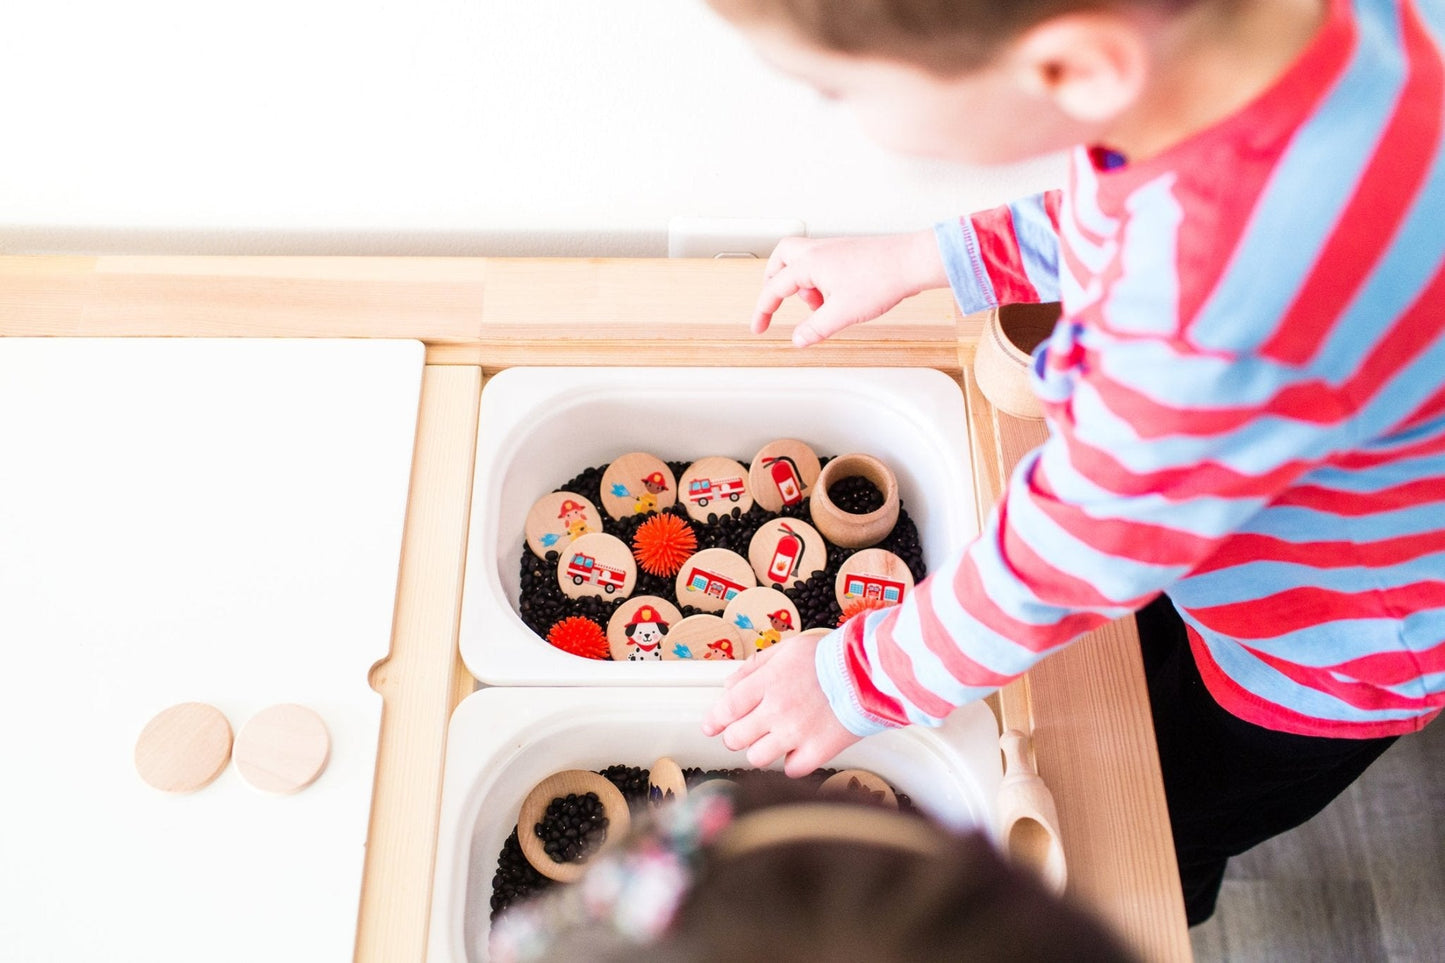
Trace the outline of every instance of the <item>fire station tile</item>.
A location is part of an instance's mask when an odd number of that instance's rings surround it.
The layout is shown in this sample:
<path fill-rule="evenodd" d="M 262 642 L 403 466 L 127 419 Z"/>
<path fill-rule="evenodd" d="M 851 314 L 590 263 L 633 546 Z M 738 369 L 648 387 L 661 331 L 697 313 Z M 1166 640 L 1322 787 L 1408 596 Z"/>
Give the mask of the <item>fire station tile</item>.
<path fill-rule="evenodd" d="M 884 606 L 898 604 L 913 587 L 913 579 L 905 562 L 898 555 L 883 549 L 873 548 L 857 552 L 844 561 L 835 580 L 835 596 L 839 604 L 846 612 L 850 604 L 855 604 L 862 600 L 875 600 Z"/>
<path fill-rule="evenodd" d="M 695 607 L 711 613 L 720 613 L 725 610 L 729 602 L 740 593 L 756 586 L 756 578 L 750 563 L 740 555 L 727 549 L 711 548 L 697 553 L 684 562 L 675 582 L 675 594 L 680 605 Z"/>

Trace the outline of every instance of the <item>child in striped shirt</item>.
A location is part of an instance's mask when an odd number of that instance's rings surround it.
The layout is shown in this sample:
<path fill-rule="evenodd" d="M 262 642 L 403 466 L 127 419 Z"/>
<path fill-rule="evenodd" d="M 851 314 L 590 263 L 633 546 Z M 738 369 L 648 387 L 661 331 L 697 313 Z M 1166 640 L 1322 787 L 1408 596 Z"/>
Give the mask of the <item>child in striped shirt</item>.
<path fill-rule="evenodd" d="M 1423 728 L 1445 705 L 1445 132 L 1444 9 L 1429 0 L 711 0 L 773 64 L 848 106 L 873 139 L 904 153 L 975 162 L 1007 162 L 1073 146 L 1067 187 L 911 236 L 783 242 L 771 258 L 754 328 L 763 330 L 782 301 L 795 295 L 814 310 L 794 335 L 802 346 L 881 313 L 918 290 L 949 285 L 965 312 L 1011 303 L 1062 301 L 1063 317 L 1035 357 L 1033 384 L 1044 403 L 1051 438 L 1020 462 L 981 537 L 893 608 L 858 617 L 819 642 L 796 639 L 752 659 L 731 680 L 704 726 L 759 767 L 785 757 L 787 772 L 800 775 L 882 727 L 937 723 L 956 706 L 984 696 L 1094 626 L 1136 612 L 1188 917 L 1193 925 L 1211 915 L 1228 858 L 1311 817 L 1346 787 L 1399 735 Z"/>

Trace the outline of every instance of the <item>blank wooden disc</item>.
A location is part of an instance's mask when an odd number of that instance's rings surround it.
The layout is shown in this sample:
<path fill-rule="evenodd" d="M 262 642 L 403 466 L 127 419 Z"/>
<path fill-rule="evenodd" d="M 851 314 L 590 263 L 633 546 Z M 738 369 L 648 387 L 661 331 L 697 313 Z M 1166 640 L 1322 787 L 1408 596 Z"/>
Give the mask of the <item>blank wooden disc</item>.
<path fill-rule="evenodd" d="M 150 720 L 137 739 L 134 754 L 134 763 L 141 778 L 155 789 L 170 793 L 188 793 L 205 787 L 222 772 L 231 756 L 232 730 L 224 714 L 214 706 L 194 702 L 175 705 L 163 711 Z"/>
<path fill-rule="evenodd" d="M 898 809 L 898 802 L 895 793 L 885 780 L 873 773 L 859 769 L 842 770 L 825 780 L 819 788 L 819 795 L 826 798 L 855 799 L 874 803 L 887 808 Z"/>
<path fill-rule="evenodd" d="M 322 774 L 329 760 L 330 738 L 326 725 L 313 710 L 296 704 L 281 704 L 264 709 L 251 718 L 236 735 L 234 755 L 238 771 L 247 782 L 259 790 L 280 794 L 292 794 L 308 786 Z"/>
<path fill-rule="evenodd" d="M 613 783 L 597 773 L 585 770 L 568 770 L 556 773 L 535 786 L 523 801 L 518 818 L 517 832 L 521 850 L 528 861 L 540 874 L 559 882 L 572 882 L 581 876 L 590 860 L 627 837 L 630 827 L 630 815 L 627 801 Z M 608 823 L 606 840 L 583 860 L 567 863 L 554 862 L 545 850 L 543 841 L 535 834 L 534 828 L 543 818 L 549 804 L 554 800 L 572 794 L 582 795 L 591 791 L 598 796 Z"/>
<path fill-rule="evenodd" d="M 651 807 L 658 807 L 668 802 L 683 799 L 688 795 L 684 775 L 680 766 L 671 757 L 662 757 L 655 761 L 649 771 L 649 790 L 648 801 Z"/>

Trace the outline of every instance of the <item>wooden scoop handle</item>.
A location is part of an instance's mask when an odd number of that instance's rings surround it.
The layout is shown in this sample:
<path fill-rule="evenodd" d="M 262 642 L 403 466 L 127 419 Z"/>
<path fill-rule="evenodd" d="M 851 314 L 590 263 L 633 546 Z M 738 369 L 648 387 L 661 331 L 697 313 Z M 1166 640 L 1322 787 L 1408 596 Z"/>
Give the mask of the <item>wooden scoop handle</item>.
<path fill-rule="evenodd" d="M 998 796 L 1001 837 L 1005 850 L 1015 862 L 1032 868 L 1055 893 L 1063 893 L 1067 879 L 1065 858 L 1058 828 L 1057 810 L 1050 791 L 1035 770 L 1027 755 L 1027 737 L 1017 729 L 1003 733 L 1000 742 L 1007 765 Z"/>

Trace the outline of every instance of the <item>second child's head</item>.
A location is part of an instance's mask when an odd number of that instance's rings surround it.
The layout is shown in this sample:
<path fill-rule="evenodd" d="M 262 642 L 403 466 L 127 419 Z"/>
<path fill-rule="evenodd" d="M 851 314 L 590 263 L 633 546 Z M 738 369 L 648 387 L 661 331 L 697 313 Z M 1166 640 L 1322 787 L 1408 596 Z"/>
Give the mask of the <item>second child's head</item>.
<path fill-rule="evenodd" d="M 1160 67 L 1181 57 L 1190 43 L 1218 28 L 1241 0 L 710 0 L 710 5 L 747 35 L 765 60 L 851 110 L 866 133 L 880 145 L 900 153 L 978 163 L 1012 162 L 1085 142 L 1101 142 L 1143 102 Z"/>

